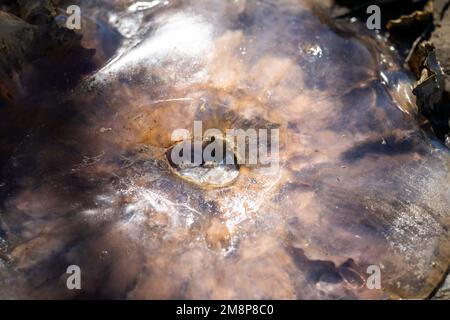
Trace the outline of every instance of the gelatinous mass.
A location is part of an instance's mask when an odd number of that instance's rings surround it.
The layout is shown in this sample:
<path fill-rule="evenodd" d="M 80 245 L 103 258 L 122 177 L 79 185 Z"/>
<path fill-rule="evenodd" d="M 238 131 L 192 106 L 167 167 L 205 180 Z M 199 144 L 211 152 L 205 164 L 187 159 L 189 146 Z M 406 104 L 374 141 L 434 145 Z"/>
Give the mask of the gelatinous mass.
<path fill-rule="evenodd" d="M 133 4 L 128 1 L 82 1 L 84 46 L 96 49 L 100 66 L 78 85 L 60 92 L 56 87 L 22 90 L 14 108 L 37 111 L 38 120 L 4 163 L 1 193 L 0 297 L 70 298 L 83 297 L 122 298 L 270 298 L 295 299 L 342 298 L 426 298 L 439 283 L 450 262 L 450 154 L 436 139 L 419 128 L 409 75 L 386 40 L 355 22 L 333 22 L 310 1 L 198 1 L 168 0 Z M 195 121 L 202 121 L 204 130 L 280 128 L 279 171 L 268 171 L 260 166 L 193 168 L 188 179 L 173 167 L 165 154 L 175 145 L 170 136 L 176 128 L 191 130 Z M 83 290 L 66 290 L 67 266 L 80 265 Z M 22 88 L 30 88 L 47 76 L 45 71 L 26 78 L 33 66 L 22 70 Z M 380 267 L 381 289 L 367 287 L 370 266 Z M 204 175 L 216 182 L 214 188 L 202 184 Z M 23 119 L 16 117 L 8 126 L 18 126 Z M 13 109 L 4 105 L 0 110 L 5 115 Z M 48 71 L 59 66 L 48 61 Z"/>

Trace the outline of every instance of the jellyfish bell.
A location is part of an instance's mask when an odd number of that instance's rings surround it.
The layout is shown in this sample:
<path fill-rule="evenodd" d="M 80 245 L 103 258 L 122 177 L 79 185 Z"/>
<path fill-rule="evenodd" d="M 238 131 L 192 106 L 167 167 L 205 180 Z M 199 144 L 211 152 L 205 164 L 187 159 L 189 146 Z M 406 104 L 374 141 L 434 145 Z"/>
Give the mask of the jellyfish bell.
<path fill-rule="evenodd" d="M 438 286 L 449 264 L 450 153 L 436 139 L 422 131 L 413 115 L 414 101 L 408 88 L 408 75 L 384 38 L 374 36 L 358 23 L 334 23 L 309 6 L 310 1 L 175 1 L 129 10 L 117 2 L 95 7 L 88 5 L 85 13 L 124 37 L 114 56 L 76 87 L 38 102 L 24 99 L 22 103 L 48 109 L 53 117 L 46 117 L 16 149 L 1 176 L 11 191 L 1 196 L 2 206 L 0 237 L 7 239 L 11 265 L 1 265 L 0 296 L 72 298 L 75 294 L 60 286 L 61 266 L 80 265 L 85 297 L 227 299 L 250 298 L 307 299 L 330 298 L 425 298 Z M 279 129 L 278 167 L 272 173 L 262 166 L 238 162 L 244 158 L 235 148 L 223 152 L 233 154 L 233 163 L 203 161 L 205 148 L 212 156 L 213 145 L 202 134 L 211 127 L 220 130 Z M 203 123 L 201 138 L 196 140 L 191 127 L 195 120 Z M 111 15 L 123 17 L 135 23 L 128 29 Z M 172 149 L 181 158 L 193 161 L 182 165 L 173 159 Z M 179 128 L 187 130 L 174 141 L 171 134 Z M 199 149 L 202 160 L 196 163 L 194 149 Z M 99 47 L 103 41 L 92 41 Z"/>

